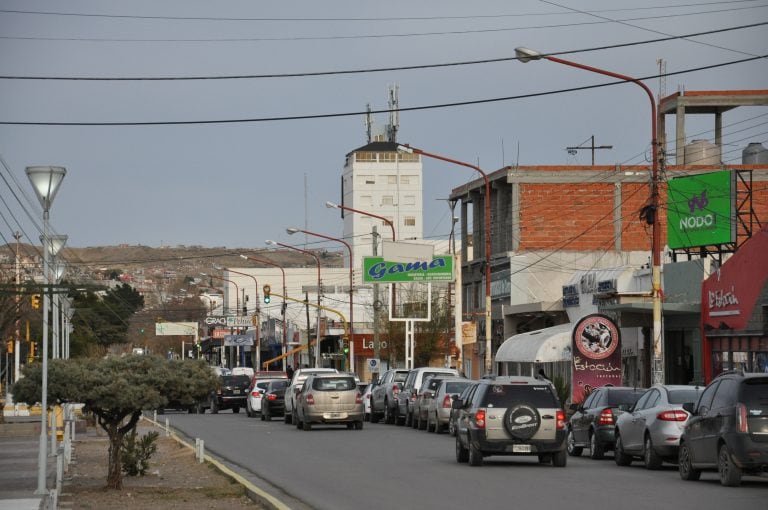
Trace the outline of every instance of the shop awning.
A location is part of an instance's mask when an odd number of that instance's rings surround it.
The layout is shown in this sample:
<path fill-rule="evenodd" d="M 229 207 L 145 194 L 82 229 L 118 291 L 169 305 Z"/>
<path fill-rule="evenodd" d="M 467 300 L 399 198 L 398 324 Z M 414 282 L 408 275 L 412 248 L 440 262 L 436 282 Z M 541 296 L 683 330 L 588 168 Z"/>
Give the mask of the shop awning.
<path fill-rule="evenodd" d="M 571 337 L 573 324 L 567 323 L 561 325 L 516 335 L 509 338 L 500 346 L 496 354 L 495 362 L 546 362 L 571 361 L 572 351 L 571 347 L 572 341 Z"/>

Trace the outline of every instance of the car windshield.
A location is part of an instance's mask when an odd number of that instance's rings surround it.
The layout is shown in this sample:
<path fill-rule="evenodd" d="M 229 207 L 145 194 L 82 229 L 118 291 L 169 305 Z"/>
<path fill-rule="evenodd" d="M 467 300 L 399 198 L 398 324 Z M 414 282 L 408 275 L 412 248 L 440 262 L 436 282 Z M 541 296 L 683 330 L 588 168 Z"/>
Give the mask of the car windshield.
<path fill-rule="evenodd" d="M 559 407 L 549 385 L 530 386 L 494 384 L 488 386 L 483 400 L 486 407 L 507 408 L 511 407 L 519 403 L 524 403 L 539 408 L 554 408 Z"/>
<path fill-rule="evenodd" d="M 248 386 L 250 382 L 250 378 L 245 375 L 226 375 L 221 377 L 222 379 L 222 384 L 226 386 Z"/>
<path fill-rule="evenodd" d="M 752 407 L 758 406 L 763 407 L 768 407 L 768 378 L 761 378 L 747 379 L 741 386 L 741 390 L 740 401 L 746 405 Z"/>
<path fill-rule="evenodd" d="M 312 389 L 320 391 L 343 391 L 356 389 L 356 384 L 354 379 L 350 377 L 332 377 L 324 378 L 315 378 L 312 383 Z"/>
<path fill-rule="evenodd" d="M 624 408 L 628 408 L 634 405 L 634 404 L 646 390 L 640 390 L 628 389 L 626 390 L 613 390 L 608 392 L 607 397 L 607 405 L 614 407 Z"/>
<path fill-rule="evenodd" d="M 408 372 L 396 372 L 394 375 L 393 382 L 404 382 L 408 376 Z"/>
<path fill-rule="evenodd" d="M 287 387 L 290 383 L 290 381 L 286 379 L 287 380 L 273 381 L 271 382 L 269 388 L 272 390 L 283 389 Z"/>
<path fill-rule="evenodd" d="M 450 381 L 445 384 L 445 393 L 458 394 L 462 392 L 465 388 L 471 384 L 469 381 L 464 382 L 462 381 Z"/>
<path fill-rule="evenodd" d="M 674 404 L 695 403 L 703 390 L 703 388 L 690 388 L 692 389 L 671 390 L 668 392 L 669 396 L 669 403 Z"/>
<path fill-rule="evenodd" d="M 434 377 L 429 379 L 423 384 L 423 389 L 432 391 L 436 390 L 442 381 L 442 379 L 439 379 Z"/>

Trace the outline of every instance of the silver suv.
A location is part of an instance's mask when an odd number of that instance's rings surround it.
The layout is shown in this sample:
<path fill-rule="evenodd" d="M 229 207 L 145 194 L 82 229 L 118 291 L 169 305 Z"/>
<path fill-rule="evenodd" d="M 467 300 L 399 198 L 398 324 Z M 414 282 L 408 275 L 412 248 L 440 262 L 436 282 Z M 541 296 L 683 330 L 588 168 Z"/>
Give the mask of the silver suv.
<path fill-rule="evenodd" d="M 303 384 L 310 374 L 329 373 L 337 374 L 338 370 L 331 368 L 302 368 L 295 371 L 292 377 L 291 382 L 285 393 L 285 402 L 284 423 L 290 424 L 294 421 L 296 396 L 300 391 Z"/>
<path fill-rule="evenodd" d="M 441 377 L 456 377 L 460 376 L 458 369 L 438 367 L 421 367 L 413 369 L 409 372 L 403 387 L 397 396 L 397 407 L 395 410 L 396 414 L 394 420 L 397 425 L 403 425 L 412 426 L 414 406 L 418 397 L 418 392 L 426 378 L 434 376 Z"/>
<path fill-rule="evenodd" d="M 566 437 L 566 416 L 550 383 L 539 379 L 527 377 L 499 377 L 495 379 L 482 380 L 475 384 L 464 400 L 455 399 L 452 407 L 458 411 L 455 448 L 457 463 L 468 462 L 472 467 L 481 465 L 484 457 L 495 455 L 526 456 L 537 455 L 540 462 L 550 462 L 557 467 L 565 467 L 567 462 Z"/>
<path fill-rule="evenodd" d="M 371 408 L 371 423 L 378 423 L 382 417 L 387 424 L 393 424 L 395 420 L 395 411 L 397 404 L 397 395 L 401 390 L 409 372 L 409 369 L 391 369 L 386 371 L 374 385 L 371 394 L 370 404 Z"/>
<path fill-rule="evenodd" d="M 297 428 L 309 431 L 313 423 L 326 424 L 346 424 L 348 429 L 354 428 L 358 430 L 362 429 L 365 414 L 363 400 L 355 379 L 353 375 L 344 373 L 336 374 L 320 373 L 309 375 L 296 399 L 295 419 Z"/>

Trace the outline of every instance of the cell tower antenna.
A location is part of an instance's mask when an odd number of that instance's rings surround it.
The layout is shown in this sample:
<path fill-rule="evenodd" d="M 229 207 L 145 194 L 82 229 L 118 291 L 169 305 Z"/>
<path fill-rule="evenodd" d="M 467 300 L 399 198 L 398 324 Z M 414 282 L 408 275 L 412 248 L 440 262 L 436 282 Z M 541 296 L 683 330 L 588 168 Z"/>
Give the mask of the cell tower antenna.
<path fill-rule="evenodd" d="M 367 143 L 371 144 L 372 140 L 372 131 L 373 119 L 371 107 L 370 102 L 366 106 L 366 112 L 365 120 L 367 139 Z"/>
<path fill-rule="evenodd" d="M 656 60 L 659 67 L 659 84 L 658 99 L 659 101 L 666 96 L 666 72 L 667 66 L 665 60 L 660 58 Z"/>
<path fill-rule="evenodd" d="M 579 150 L 587 149 L 591 149 L 591 161 L 592 166 L 595 166 L 595 150 L 602 149 L 611 149 L 614 147 L 611 145 L 605 145 L 595 146 L 595 138 L 593 134 L 592 136 L 577 146 L 566 147 L 566 151 L 567 151 L 569 155 L 576 155 Z M 591 141 L 590 145 L 586 146 L 584 145 L 587 141 Z"/>
<path fill-rule="evenodd" d="M 397 133 L 399 129 L 399 85 L 394 84 L 389 86 L 389 99 L 388 103 L 390 116 L 389 123 L 387 127 L 387 136 L 389 142 L 397 142 Z"/>

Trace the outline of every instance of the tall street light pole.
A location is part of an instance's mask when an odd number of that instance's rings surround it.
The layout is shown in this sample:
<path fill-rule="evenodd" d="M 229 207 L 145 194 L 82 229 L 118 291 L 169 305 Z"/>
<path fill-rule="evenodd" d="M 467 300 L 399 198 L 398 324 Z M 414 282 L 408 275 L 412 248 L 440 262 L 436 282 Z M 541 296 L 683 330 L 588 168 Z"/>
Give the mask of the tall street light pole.
<path fill-rule="evenodd" d="M 261 259 L 256 257 L 240 254 L 240 257 L 246 260 L 254 261 L 276 267 L 280 269 L 282 277 L 283 301 L 281 309 L 281 313 L 284 327 L 283 328 L 283 343 L 286 349 L 288 344 L 287 339 L 287 323 L 286 319 L 287 307 L 286 298 L 287 294 L 286 289 L 285 269 L 280 265 L 267 259 Z M 259 315 L 259 323 L 256 328 L 260 331 L 261 324 Z M 260 359 L 260 352 L 259 357 Z"/>
<path fill-rule="evenodd" d="M 389 226 L 391 230 L 392 236 L 392 240 L 395 241 L 396 240 L 396 236 L 394 224 L 391 220 L 385 217 L 376 214 L 361 210 L 355 209 L 351 207 L 335 203 L 330 201 L 326 201 L 325 205 L 329 208 L 336 208 L 360 214 L 367 216 L 376 218 L 381 220 Z"/>
<path fill-rule="evenodd" d="M 354 335 L 353 330 L 354 324 L 353 309 L 354 311 L 353 300 L 353 287 L 354 283 L 353 270 L 353 252 L 349 243 L 341 239 L 310 231 L 292 227 L 285 230 L 290 235 L 300 232 L 309 235 L 319 237 L 324 239 L 341 243 L 347 248 L 349 255 L 349 336 L 349 371 L 356 372 L 354 356 Z"/>
<path fill-rule="evenodd" d="M 408 153 L 414 153 L 431 158 L 461 166 L 469 168 L 477 172 L 482 176 L 484 183 L 484 227 L 485 249 L 485 355 L 484 359 L 485 367 L 485 374 L 493 373 L 491 350 L 491 345 L 492 327 L 491 323 L 492 311 L 491 306 L 492 302 L 491 297 L 491 257 L 492 253 L 491 232 L 491 198 L 490 183 L 487 174 L 478 166 L 472 164 L 427 152 L 421 149 L 415 148 L 407 144 L 398 146 L 398 150 Z"/>
<path fill-rule="evenodd" d="M 519 47 L 515 49 L 517 59 L 524 63 L 534 60 L 544 59 L 557 63 L 634 83 L 643 89 L 649 98 L 651 109 L 651 138 L 652 160 L 652 174 L 650 194 L 650 205 L 645 210 L 645 217 L 647 222 L 652 224 L 652 284 L 653 318 L 653 384 L 664 384 L 663 351 L 661 320 L 661 236 L 659 215 L 658 172 L 659 161 L 657 135 L 657 112 L 656 103 L 652 92 L 648 86 L 636 78 L 548 55 L 544 55 L 536 51 L 523 47 Z"/>
<path fill-rule="evenodd" d="M 50 284 L 49 263 L 49 211 L 61 183 L 66 174 L 66 168 L 55 166 L 33 166 L 26 168 L 26 173 L 43 208 L 43 271 L 45 290 L 43 297 L 43 324 L 41 380 L 41 421 L 38 458 L 38 474 L 36 494 L 41 495 L 47 494 L 46 481 L 47 453 L 46 448 L 47 418 L 47 391 L 48 369 L 47 365 L 48 349 L 48 319 L 50 304 L 50 300 L 48 292 Z"/>
<path fill-rule="evenodd" d="M 240 310 L 239 301 L 239 297 L 240 293 L 238 285 L 232 280 L 221 277 L 211 274 L 204 273 L 200 272 L 201 276 L 206 276 L 230 283 L 235 287 L 236 291 L 235 293 L 236 297 L 236 309 L 235 316 L 237 316 Z M 239 346 L 236 351 L 237 362 L 237 366 L 239 366 Z M 226 352 L 225 349 L 221 352 Z M 224 347 L 222 345 L 222 350 Z M 229 307 L 226 308 L 229 310 Z M 183 358 L 183 352 L 182 355 Z"/>
<path fill-rule="evenodd" d="M 253 279 L 255 292 L 254 295 L 254 314 L 257 319 L 255 326 L 255 347 L 256 353 L 255 366 L 260 368 L 260 308 L 258 298 L 258 280 L 252 275 L 234 270 L 230 268 L 222 268 L 226 271 Z M 247 305 L 245 301 L 243 303 L 243 311 L 244 315 L 247 315 Z"/>
<path fill-rule="evenodd" d="M 321 300 L 321 285 L 320 262 L 319 257 L 313 252 L 296 247 L 271 240 L 267 240 L 265 244 L 277 246 L 307 254 L 315 259 L 317 267 L 317 312 L 316 335 L 315 358 L 315 367 L 320 367 L 320 348 L 321 344 L 320 337 L 320 322 Z M 309 347 L 309 332 L 307 332 L 308 345 Z"/>

